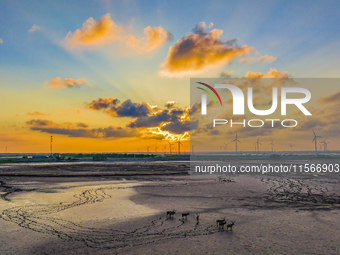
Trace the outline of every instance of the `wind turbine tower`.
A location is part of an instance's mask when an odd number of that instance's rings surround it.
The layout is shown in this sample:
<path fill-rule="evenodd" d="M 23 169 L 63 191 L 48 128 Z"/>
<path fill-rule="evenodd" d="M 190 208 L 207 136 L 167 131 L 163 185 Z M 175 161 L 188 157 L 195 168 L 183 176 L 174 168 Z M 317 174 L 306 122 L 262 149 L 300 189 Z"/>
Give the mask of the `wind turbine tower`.
<path fill-rule="evenodd" d="M 319 143 L 323 144 L 324 150 L 325 153 L 327 150 L 327 144 L 330 142 L 326 142 L 327 138 L 323 141 Z"/>
<path fill-rule="evenodd" d="M 228 152 L 228 144 L 230 143 L 223 143 L 225 144 L 226 152 Z"/>
<path fill-rule="evenodd" d="M 178 155 L 180 155 L 180 145 L 184 145 L 180 142 L 180 137 L 178 141 L 177 140 L 178 146 Z"/>
<path fill-rule="evenodd" d="M 236 156 L 237 154 L 237 144 L 238 142 L 242 143 L 238 140 L 237 136 L 237 132 L 236 134 L 236 138 L 231 142 L 235 142 L 236 148 Z"/>
<path fill-rule="evenodd" d="M 50 153 L 52 157 L 52 146 L 53 140 L 53 136 L 49 137 L 51 138 L 50 143 Z"/>
<path fill-rule="evenodd" d="M 317 138 L 323 138 L 321 136 L 317 136 L 314 131 L 315 130 L 312 130 L 314 135 L 314 137 L 312 141 L 313 142 L 315 142 L 315 155 L 317 155 Z"/>
<path fill-rule="evenodd" d="M 172 148 L 172 144 L 169 142 L 168 141 L 170 150 L 170 155 L 172 155 L 172 150 L 171 152 Z"/>
<path fill-rule="evenodd" d="M 259 152 L 259 145 L 263 145 L 259 142 L 259 137 L 256 143 L 255 141 L 255 143 L 257 146 L 257 152 Z"/>
<path fill-rule="evenodd" d="M 275 140 L 272 140 L 271 144 L 270 142 L 272 153 L 273 154 L 274 143 L 272 142 Z"/>

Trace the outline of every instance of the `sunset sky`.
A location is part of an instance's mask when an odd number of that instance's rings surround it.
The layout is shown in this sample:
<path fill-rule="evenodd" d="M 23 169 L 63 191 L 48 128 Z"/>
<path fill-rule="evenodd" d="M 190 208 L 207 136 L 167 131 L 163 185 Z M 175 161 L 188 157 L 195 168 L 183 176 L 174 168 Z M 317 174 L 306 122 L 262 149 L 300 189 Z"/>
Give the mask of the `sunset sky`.
<path fill-rule="evenodd" d="M 183 151 L 190 151 L 189 136 L 190 78 L 238 77 L 299 78 L 339 78 L 340 62 L 340 2 L 336 1 L 115 1 L 106 0 L 81 1 L 31 1 L 1 0 L 0 5 L 0 118 L 0 154 L 8 147 L 8 152 L 49 152 L 49 138 L 54 135 L 54 152 L 105 152 L 146 151 L 146 146 L 151 146 L 149 151 L 164 151 L 163 146 L 180 138 L 183 142 Z M 319 93 L 324 98 L 329 95 L 321 89 Z M 328 91 L 336 95 L 337 91 Z"/>

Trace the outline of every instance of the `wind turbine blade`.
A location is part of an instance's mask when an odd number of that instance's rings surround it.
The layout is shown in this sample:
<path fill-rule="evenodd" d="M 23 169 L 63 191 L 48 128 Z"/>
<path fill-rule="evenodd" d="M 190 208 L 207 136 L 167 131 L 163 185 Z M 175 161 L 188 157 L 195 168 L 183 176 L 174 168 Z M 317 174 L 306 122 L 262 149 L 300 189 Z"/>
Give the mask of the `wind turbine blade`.
<path fill-rule="evenodd" d="M 315 131 L 314 133 L 314 129 L 313 131 L 312 129 L 314 136 L 316 136 Z"/>

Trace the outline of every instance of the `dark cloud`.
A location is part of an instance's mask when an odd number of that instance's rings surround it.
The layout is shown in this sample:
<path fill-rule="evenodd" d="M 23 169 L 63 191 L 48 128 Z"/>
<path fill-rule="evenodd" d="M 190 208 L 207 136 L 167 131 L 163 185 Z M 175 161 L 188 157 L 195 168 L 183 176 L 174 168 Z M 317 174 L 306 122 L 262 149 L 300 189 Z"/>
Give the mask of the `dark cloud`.
<path fill-rule="evenodd" d="M 118 104 L 119 102 L 119 100 L 115 98 L 111 97 L 111 98 L 104 97 L 106 98 L 100 98 L 96 100 L 93 100 L 91 103 L 87 104 L 87 107 L 90 109 L 95 110 L 106 109 L 112 106 L 114 106 Z"/>
<path fill-rule="evenodd" d="M 112 97 L 110 98 L 100 98 L 97 100 L 93 100 L 91 103 L 87 104 L 88 109 L 97 110 L 105 109 L 105 113 L 113 117 L 117 116 L 118 117 L 133 117 L 146 116 L 151 113 L 152 107 L 147 103 L 141 103 L 133 102 L 129 99 L 119 104 L 119 100 Z"/>
<path fill-rule="evenodd" d="M 170 109 L 171 108 L 176 104 L 178 104 L 178 102 L 174 101 L 168 101 L 165 105 L 166 108 Z"/>
<path fill-rule="evenodd" d="M 76 137 L 99 138 L 114 138 L 129 137 L 133 137 L 140 136 L 138 131 L 128 128 L 116 127 L 110 126 L 105 128 L 89 129 L 87 124 L 83 123 L 70 123 L 68 122 L 60 124 L 55 123 L 49 120 L 33 119 L 34 120 L 27 121 L 26 124 L 29 125 L 31 130 L 38 131 L 51 134 L 55 134 L 66 135 L 70 137 Z"/>
<path fill-rule="evenodd" d="M 108 109 L 106 112 L 112 116 L 127 117 L 133 117 L 146 116 L 150 113 L 151 109 L 151 107 L 149 104 L 145 103 L 140 104 L 136 102 L 133 102 L 129 99 L 117 106 L 114 106 Z"/>
<path fill-rule="evenodd" d="M 132 128 L 151 127 L 158 126 L 163 123 L 166 122 L 172 122 L 179 121 L 181 115 L 183 115 L 184 111 L 185 110 L 176 109 L 172 109 L 170 110 L 161 110 L 157 112 L 152 115 L 139 117 L 135 120 L 129 123 L 128 124 L 127 126 Z"/>
<path fill-rule="evenodd" d="M 191 124 L 189 120 L 180 122 L 182 121 L 180 121 L 176 120 L 166 125 L 161 128 L 162 130 L 171 132 L 172 133 L 179 134 L 190 131 L 192 126 L 192 128 L 197 128 L 198 121 L 192 123 Z"/>

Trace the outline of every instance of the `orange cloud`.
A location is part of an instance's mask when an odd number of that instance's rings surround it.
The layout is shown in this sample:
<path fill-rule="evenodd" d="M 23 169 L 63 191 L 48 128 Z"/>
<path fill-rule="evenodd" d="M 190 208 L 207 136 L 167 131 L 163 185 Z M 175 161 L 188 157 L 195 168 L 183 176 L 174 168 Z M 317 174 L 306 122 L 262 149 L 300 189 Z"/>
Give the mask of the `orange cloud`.
<path fill-rule="evenodd" d="M 270 71 L 266 73 L 254 72 L 248 71 L 244 77 L 245 78 L 288 78 L 288 76 L 287 71 L 281 72 L 277 71 L 276 69 L 270 68 Z"/>
<path fill-rule="evenodd" d="M 146 27 L 144 30 L 145 37 L 138 38 L 128 32 L 128 29 L 118 25 L 110 19 L 110 14 L 106 14 L 97 21 L 90 17 L 83 25 L 82 29 L 77 29 L 73 34 L 71 31 L 67 34 L 62 43 L 67 47 L 72 49 L 77 48 L 83 48 L 83 49 L 112 44 L 114 42 L 121 42 L 129 46 L 139 52 L 149 52 L 164 45 L 167 41 L 171 39 L 171 34 L 160 27 L 151 28 L 150 26 Z"/>
<path fill-rule="evenodd" d="M 257 59 L 257 62 L 273 62 L 277 60 L 277 57 L 270 56 L 268 55 L 264 55 L 266 56 L 262 56 Z"/>
<path fill-rule="evenodd" d="M 4 39 L 0 38 L 0 44 L 3 44 L 3 40 Z"/>
<path fill-rule="evenodd" d="M 140 52 L 144 52 L 144 51 L 148 52 L 160 47 L 164 45 L 167 41 L 171 40 L 171 34 L 166 31 L 161 27 L 158 27 L 152 28 L 149 26 L 144 29 L 144 34 L 147 36 L 140 39 L 139 39 L 132 35 L 130 35 L 130 37 L 127 41 L 128 44 L 134 49 L 135 49 Z"/>
<path fill-rule="evenodd" d="M 27 112 L 26 115 L 31 116 L 48 116 L 52 114 L 48 114 L 41 112 L 37 111 L 35 112 L 31 113 L 33 112 Z"/>
<path fill-rule="evenodd" d="M 239 62 L 242 63 L 247 63 L 255 59 L 254 57 L 246 57 L 248 58 L 243 58 L 239 59 Z"/>
<path fill-rule="evenodd" d="M 78 87 L 82 85 L 87 83 L 85 79 L 79 79 L 75 80 L 70 78 L 67 78 L 63 79 L 59 77 L 55 77 L 49 81 L 45 81 L 45 84 L 49 85 L 52 88 L 58 89 L 61 88 L 67 89 L 69 88 Z M 91 87 L 93 87 L 89 84 L 86 84 Z"/>
<path fill-rule="evenodd" d="M 90 109 L 95 110 L 106 109 L 110 107 L 111 106 L 117 105 L 119 102 L 119 100 L 115 98 L 111 97 L 111 98 L 104 97 L 106 98 L 100 98 L 96 100 L 94 100 L 90 103 L 87 104 L 87 107 Z"/>
<path fill-rule="evenodd" d="M 215 29 L 211 30 L 209 33 L 205 32 L 206 26 L 204 22 L 197 24 L 195 29 L 180 40 L 173 46 L 169 48 L 168 54 L 163 63 L 161 62 L 159 74 L 163 76 L 174 77 L 182 77 L 201 72 L 206 68 L 229 64 L 233 59 L 250 54 L 255 49 L 246 45 L 240 46 L 235 45 L 237 39 L 226 41 L 219 38 L 223 34 L 223 30 Z"/>
<path fill-rule="evenodd" d="M 255 64 L 253 63 L 265 62 L 267 63 L 276 61 L 277 59 L 277 57 L 270 56 L 268 55 L 264 55 L 266 56 L 261 56 L 257 58 L 251 57 L 243 58 L 239 59 L 239 62 L 243 64 L 246 63 Z"/>

